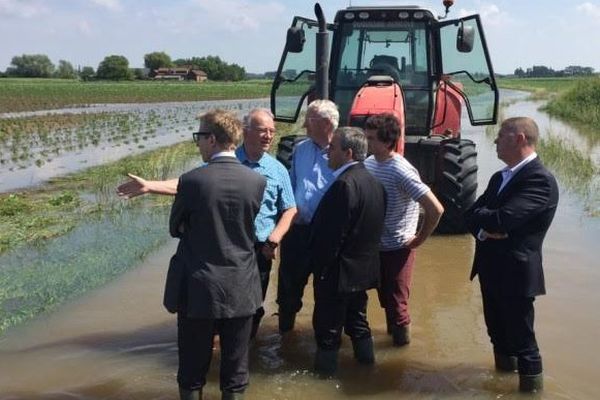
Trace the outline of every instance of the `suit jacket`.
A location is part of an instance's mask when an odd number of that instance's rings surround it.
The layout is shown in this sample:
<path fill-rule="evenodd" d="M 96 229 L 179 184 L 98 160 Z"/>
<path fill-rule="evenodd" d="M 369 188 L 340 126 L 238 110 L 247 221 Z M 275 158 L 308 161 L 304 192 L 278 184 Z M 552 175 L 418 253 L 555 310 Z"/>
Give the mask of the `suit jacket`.
<path fill-rule="evenodd" d="M 177 250 L 170 263 L 165 290 L 164 305 L 171 312 L 184 312 L 189 318 L 229 318 L 253 315 L 260 306 L 262 300 L 260 283 L 254 248 L 254 220 L 259 210 L 266 183 L 263 177 L 243 165 L 234 157 L 218 157 L 204 166 L 193 170 L 181 176 L 170 216 L 170 232 L 172 236 L 181 238 Z"/>
<path fill-rule="evenodd" d="M 385 212 L 385 194 L 383 186 L 367 171 L 363 164 L 359 163 L 350 167 L 339 176 L 332 184 L 321 200 L 311 224 L 310 244 L 314 279 L 326 279 L 337 280 L 338 292 L 343 293 L 355 292 L 377 287 L 379 283 L 380 270 L 379 253 L 379 243 L 382 231 Z"/>
<path fill-rule="evenodd" d="M 474 260 L 471 275 L 472 280 L 478 273 L 483 290 L 494 290 L 498 295 L 531 297 L 545 293 L 545 288 L 542 261 L 542 246 L 544 238 L 555 214 L 559 195 L 556 181 L 552 174 L 542 165 L 537 157 L 517 171 L 504 188 L 498 193 L 502 180 L 501 171 L 493 175 L 485 191 L 465 214 L 466 225 L 476 238 L 480 229 L 495 233 L 506 233 L 509 237 L 500 240 L 488 239 L 483 241 L 477 240 Z"/>

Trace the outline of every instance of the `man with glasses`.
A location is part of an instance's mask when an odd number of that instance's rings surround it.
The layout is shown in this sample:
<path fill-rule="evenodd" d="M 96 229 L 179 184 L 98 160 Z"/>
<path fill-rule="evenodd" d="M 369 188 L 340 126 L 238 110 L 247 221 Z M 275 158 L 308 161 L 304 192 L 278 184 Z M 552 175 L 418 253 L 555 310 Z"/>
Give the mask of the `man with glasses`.
<path fill-rule="evenodd" d="M 275 132 L 275 125 L 272 113 L 268 109 L 258 108 L 250 111 L 244 118 L 243 145 L 237 148 L 235 154 L 241 163 L 262 175 L 268 180 L 260 210 L 255 221 L 255 228 L 256 240 L 255 247 L 261 282 L 262 291 L 264 300 L 268 286 L 272 262 L 276 255 L 279 244 L 288 230 L 296 212 L 296 206 L 288 172 L 283 165 L 267 153 L 271 145 Z M 129 198 L 148 193 L 173 195 L 177 193 L 178 180 L 174 179 L 162 181 L 154 181 L 146 180 L 132 174 L 128 174 L 131 180 L 119 186 L 117 190 L 119 196 Z M 256 312 L 253 326 L 252 337 L 256 334 L 260 321 L 264 314 L 264 310 L 262 306 Z M 197 132 L 192 135 L 197 144 L 202 138 L 201 132 Z"/>
<path fill-rule="evenodd" d="M 196 400 L 201 398 L 212 356 L 214 333 L 218 331 L 221 348 L 220 385 L 223 400 L 243 398 L 243 393 L 249 382 L 248 361 L 248 348 L 254 314 L 262 302 L 260 282 L 254 247 L 254 220 L 260 208 L 266 183 L 265 178 L 245 167 L 235 157 L 234 149 L 241 137 L 242 125 L 233 113 L 218 110 L 204 114 L 201 118 L 200 130 L 193 135 L 203 159 L 208 163 L 180 176 L 169 222 L 171 235 L 180 239 L 176 253 L 170 261 L 164 298 L 165 307 L 171 312 L 176 312 L 178 320 L 178 343 L 179 365 L 177 378 L 181 400 Z"/>

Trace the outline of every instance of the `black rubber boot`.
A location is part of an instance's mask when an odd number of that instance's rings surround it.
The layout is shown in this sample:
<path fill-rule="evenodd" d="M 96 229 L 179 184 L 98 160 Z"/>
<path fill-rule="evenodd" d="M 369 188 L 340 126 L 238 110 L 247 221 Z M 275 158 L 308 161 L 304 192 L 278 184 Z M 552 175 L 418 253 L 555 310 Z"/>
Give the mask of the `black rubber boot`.
<path fill-rule="evenodd" d="M 221 399 L 224 400 L 243 400 L 244 398 L 244 392 L 227 392 L 223 391 L 222 394 Z"/>
<path fill-rule="evenodd" d="M 202 390 L 200 389 L 194 390 L 184 389 L 180 387 L 179 392 L 180 400 L 202 400 Z"/>
<path fill-rule="evenodd" d="M 497 371 L 508 372 L 516 372 L 518 368 L 518 360 L 516 356 L 510 356 L 503 354 L 498 353 L 494 353 L 495 367 Z"/>
<path fill-rule="evenodd" d="M 281 312 L 280 310 L 279 315 L 279 331 L 282 335 L 283 334 L 290 331 L 294 329 L 296 314 L 297 313 L 293 313 Z"/>
<path fill-rule="evenodd" d="M 375 360 L 373 345 L 373 341 L 372 337 L 367 337 L 354 340 L 352 342 L 354 353 L 354 358 L 361 364 L 370 365 L 374 364 Z"/>
<path fill-rule="evenodd" d="M 393 345 L 398 347 L 406 345 L 410 343 L 410 325 L 405 325 L 401 326 L 393 326 L 392 331 Z"/>
<path fill-rule="evenodd" d="M 538 392 L 543 390 L 543 373 L 533 375 L 527 375 L 519 374 L 519 391 L 526 393 L 533 393 Z"/>
<path fill-rule="evenodd" d="M 314 369 L 318 375 L 324 378 L 334 375 L 337 370 L 338 358 L 338 350 L 324 350 L 317 348 L 315 356 Z"/>

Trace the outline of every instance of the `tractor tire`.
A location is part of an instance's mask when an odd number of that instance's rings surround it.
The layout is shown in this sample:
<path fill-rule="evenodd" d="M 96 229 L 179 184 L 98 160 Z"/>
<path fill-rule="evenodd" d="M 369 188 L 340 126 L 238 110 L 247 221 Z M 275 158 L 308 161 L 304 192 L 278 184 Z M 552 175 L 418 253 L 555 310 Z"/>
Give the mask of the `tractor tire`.
<path fill-rule="evenodd" d="M 281 162 L 287 169 L 291 168 L 292 159 L 294 147 L 299 143 L 307 139 L 307 136 L 303 135 L 288 135 L 281 138 L 278 144 L 276 156 L 277 160 Z"/>
<path fill-rule="evenodd" d="M 468 232 L 464 220 L 464 212 L 476 201 L 477 179 L 477 152 L 475 148 L 475 143 L 469 140 L 450 139 L 442 141 L 440 145 L 438 169 L 436 176 L 435 193 L 445 209 L 436 231 L 445 234 L 461 234 Z"/>

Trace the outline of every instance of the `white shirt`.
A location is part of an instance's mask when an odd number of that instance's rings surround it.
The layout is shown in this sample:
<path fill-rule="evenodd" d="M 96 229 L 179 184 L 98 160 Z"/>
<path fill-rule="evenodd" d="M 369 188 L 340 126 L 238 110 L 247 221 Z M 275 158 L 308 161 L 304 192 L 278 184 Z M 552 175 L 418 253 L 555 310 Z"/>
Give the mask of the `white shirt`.
<path fill-rule="evenodd" d="M 512 168 L 506 167 L 501 171 L 502 175 L 502 182 L 498 190 L 498 194 L 505 187 L 515 174 L 527 164 L 537 157 L 537 153 L 534 152 L 528 156 Z"/>
<path fill-rule="evenodd" d="M 350 167 L 356 164 L 358 164 L 358 161 L 350 161 L 340 167 L 334 171 L 333 170 L 333 174 L 335 178 L 339 177 L 342 173 Z"/>

